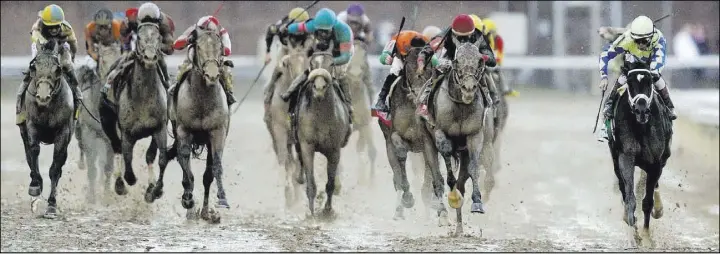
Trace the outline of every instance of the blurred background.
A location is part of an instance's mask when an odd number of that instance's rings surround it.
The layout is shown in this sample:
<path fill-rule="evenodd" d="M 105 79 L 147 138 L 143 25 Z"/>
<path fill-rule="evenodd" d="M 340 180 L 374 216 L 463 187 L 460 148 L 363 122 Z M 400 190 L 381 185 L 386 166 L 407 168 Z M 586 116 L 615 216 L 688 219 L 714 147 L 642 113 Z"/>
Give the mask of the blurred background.
<path fill-rule="evenodd" d="M 376 57 L 392 33 L 396 33 L 401 17 L 406 17 L 405 29 L 422 30 L 426 25 L 447 26 L 457 13 L 473 13 L 483 18 L 490 17 L 497 23 L 498 33 L 504 38 L 506 46 L 504 66 L 506 78 L 514 87 L 549 88 L 587 94 L 597 94 L 598 71 L 597 58 L 604 43 L 596 31 L 601 26 L 624 27 L 638 15 L 645 15 L 654 19 L 673 14 L 656 25 L 668 39 L 668 57 L 664 75 L 673 89 L 700 88 L 718 89 L 718 52 L 719 38 L 718 1 L 453 1 L 426 2 L 416 1 L 361 1 L 373 25 L 375 41 L 370 47 L 373 84 L 378 87 L 386 74 L 387 66 L 380 66 Z M 237 77 L 252 80 L 261 68 L 265 50 L 264 33 L 268 25 L 283 17 L 291 8 L 307 6 L 312 1 L 157 1 L 158 6 L 175 20 L 175 38 L 201 16 L 212 14 L 222 4 L 217 16 L 229 32 L 232 39 L 232 48 L 236 66 L 235 70 Z M 30 52 L 29 30 L 32 24 L 37 18 L 37 12 L 52 2 L 40 1 L 3 1 L 0 9 L 2 21 L 1 37 L 2 71 L 4 77 L 18 75 L 28 64 Z M 144 1 L 53 1 L 64 9 L 66 18 L 75 29 L 79 43 L 79 55 L 85 55 L 83 29 L 100 7 L 110 8 L 122 19 L 127 8 L 139 6 Z M 352 1 L 322 1 L 309 11 L 312 16 L 319 8 L 328 7 L 339 13 L 349 5 Z M 169 70 L 172 74 L 186 52 L 175 52 L 169 61 Z M 265 69 L 266 77 L 271 68 Z M 278 49 L 276 42 L 273 52 Z"/>

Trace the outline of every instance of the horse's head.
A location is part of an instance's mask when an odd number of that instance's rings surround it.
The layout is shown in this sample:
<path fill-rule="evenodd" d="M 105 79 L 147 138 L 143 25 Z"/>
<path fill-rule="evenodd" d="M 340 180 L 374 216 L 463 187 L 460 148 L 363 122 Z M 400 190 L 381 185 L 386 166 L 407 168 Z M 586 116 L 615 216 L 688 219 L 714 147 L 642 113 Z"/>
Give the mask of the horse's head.
<path fill-rule="evenodd" d="M 290 52 L 281 59 L 280 65 L 283 70 L 284 74 L 292 78 L 299 76 L 307 67 L 309 61 L 306 52 Z"/>
<path fill-rule="evenodd" d="M 97 50 L 98 54 L 98 70 L 101 77 L 107 76 L 110 67 L 121 55 L 121 47 L 119 43 L 116 42 L 109 45 L 105 45 L 101 43 L 96 45 Z"/>
<path fill-rule="evenodd" d="M 470 104 L 475 100 L 484 68 L 484 62 L 480 53 L 477 45 L 467 42 L 458 45 L 455 54 L 455 60 L 453 60 L 453 67 L 452 83 L 459 87 L 461 95 L 461 101 L 466 104 Z"/>
<path fill-rule="evenodd" d="M 332 66 L 333 58 L 332 54 L 328 52 L 315 52 L 310 59 L 310 67 L 311 71 L 308 76 L 307 82 L 312 82 L 313 84 L 312 88 L 313 94 L 315 98 L 320 98 L 324 97 L 326 92 L 332 81 L 332 76 L 329 70 Z"/>
<path fill-rule="evenodd" d="M 52 99 L 61 89 L 62 76 L 63 72 L 60 64 L 58 51 L 61 46 L 56 41 L 50 41 L 43 45 L 41 49 L 33 60 L 33 64 L 31 65 L 30 72 L 34 74 L 33 81 L 34 86 L 31 86 L 28 90 L 29 93 L 34 96 L 38 105 L 43 107 L 48 105 Z"/>
<path fill-rule="evenodd" d="M 643 124 L 648 123 L 651 112 L 651 104 L 655 94 L 653 86 L 653 74 L 650 70 L 642 68 L 638 68 L 627 71 L 627 91 L 630 105 L 638 123 Z"/>
<path fill-rule="evenodd" d="M 210 86 L 217 84 L 220 79 L 222 64 L 221 58 L 222 56 L 222 44 L 220 36 L 216 32 L 208 31 L 198 30 L 197 35 L 195 51 L 196 58 L 196 62 L 199 66 L 203 75 L 206 84 Z"/>
<path fill-rule="evenodd" d="M 403 58 L 404 66 L 403 71 L 407 74 L 404 77 L 406 81 L 407 87 L 414 90 L 420 88 L 426 81 L 432 77 L 432 71 L 428 71 L 430 64 L 425 64 L 423 67 L 423 72 L 418 75 L 417 73 L 418 65 L 417 61 L 421 51 L 424 47 L 414 46 L 408 49 L 407 54 Z M 430 62 L 427 59 L 426 62 Z"/>
<path fill-rule="evenodd" d="M 138 29 L 138 38 L 137 45 L 136 49 L 138 54 L 142 57 L 141 59 L 146 68 L 151 68 L 155 66 L 158 61 L 160 56 L 161 40 L 161 36 L 158 24 L 152 23 L 146 23 L 139 24 Z"/>

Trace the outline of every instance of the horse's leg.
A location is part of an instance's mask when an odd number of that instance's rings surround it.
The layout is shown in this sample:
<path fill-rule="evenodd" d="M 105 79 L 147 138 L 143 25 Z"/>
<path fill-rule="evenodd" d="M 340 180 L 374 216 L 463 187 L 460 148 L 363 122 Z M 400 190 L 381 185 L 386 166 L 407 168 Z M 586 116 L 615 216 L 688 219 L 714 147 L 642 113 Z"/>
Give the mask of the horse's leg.
<path fill-rule="evenodd" d="M 168 158 L 167 139 L 167 125 L 163 124 L 159 131 L 153 135 L 153 143 L 157 144 L 157 149 L 159 152 L 159 166 L 160 172 L 156 182 L 148 187 L 148 191 L 152 190 L 152 199 L 155 200 L 159 199 L 163 195 L 164 177 L 165 171 L 167 166 L 169 162 Z M 155 178 L 154 172 L 152 170 L 152 161 L 155 157 L 153 154 L 152 159 L 148 164 L 149 172 L 151 178 Z M 151 190 L 150 186 L 154 186 Z M 149 152 L 152 150 L 148 150 L 148 154 Z"/>
<path fill-rule="evenodd" d="M 480 168 L 482 161 L 481 156 L 484 148 L 485 136 L 484 130 L 473 136 L 467 137 L 469 159 L 468 172 L 471 178 L 473 187 L 472 198 L 471 213 L 479 213 L 484 214 L 485 212 L 482 201 L 481 189 L 479 184 L 480 178 Z"/>
<path fill-rule="evenodd" d="M 366 152 L 369 159 L 370 169 L 369 176 L 370 184 L 372 184 L 375 176 L 375 162 L 377 155 L 377 151 L 372 140 L 372 130 L 369 124 L 360 128 L 359 133 L 358 147 L 361 147 L 360 143 L 364 144 L 364 148 L 366 149 Z M 362 150 L 357 150 L 360 151 Z"/>
<path fill-rule="evenodd" d="M 114 169 L 113 165 L 113 161 L 114 153 L 110 143 L 109 139 L 102 136 L 98 143 L 101 148 L 98 152 L 99 154 L 97 159 L 98 163 L 103 170 L 105 176 L 103 181 L 105 193 L 108 194 L 110 193 L 110 181 L 112 178 L 112 174 Z"/>
<path fill-rule="evenodd" d="M 654 188 L 654 207 L 651 214 L 655 219 L 660 219 L 663 215 L 663 205 L 659 189 L 659 180 L 658 182 Z"/>
<path fill-rule="evenodd" d="M 212 152 L 212 172 L 214 177 L 216 181 L 216 185 L 218 189 L 217 194 L 218 201 L 215 208 L 222 208 L 229 209 L 230 207 L 227 200 L 225 190 L 223 184 L 223 168 L 222 161 L 224 149 L 225 141 L 227 132 L 226 128 L 221 128 L 210 131 L 209 135 L 210 143 L 208 152 Z"/>
<path fill-rule="evenodd" d="M 306 180 L 306 193 L 309 203 L 308 202 L 311 216 L 314 216 L 314 211 L 315 198 L 317 195 L 317 190 L 315 178 L 314 173 L 314 147 L 306 142 L 299 143 L 301 152 L 300 156 L 302 161 L 301 165 L 302 165 Z"/>
<path fill-rule="evenodd" d="M 339 164 L 341 152 L 339 149 L 329 151 L 325 154 L 327 161 L 327 175 L 328 179 L 326 185 L 325 191 L 327 196 L 327 200 L 325 204 L 323 213 L 326 218 L 330 218 L 333 216 L 332 201 L 333 194 L 335 190 L 336 178 L 337 169 Z"/>
<path fill-rule="evenodd" d="M 445 164 L 447 177 L 447 185 L 452 191 L 455 187 L 457 180 L 453 172 L 452 159 L 454 158 L 450 155 L 445 154 L 447 155 L 442 155 Z"/>
<path fill-rule="evenodd" d="M 94 204 L 96 196 L 95 197 L 96 190 L 97 176 L 97 172 L 98 172 L 96 163 L 98 156 L 98 151 L 93 149 L 88 151 L 81 160 L 86 161 L 87 168 L 88 188 L 86 195 L 86 202 L 89 204 Z M 92 131 L 88 130 L 80 133 L 76 133 L 76 136 L 83 136 L 82 138 L 78 138 L 78 142 L 82 144 L 82 149 L 93 148 L 97 147 L 100 141 L 97 137 L 92 137 L 88 134 Z M 92 142 L 95 144 L 88 144 Z M 80 130 L 81 128 L 76 129 Z"/>
<path fill-rule="evenodd" d="M 137 140 L 132 137 L 129 133 L 124 133 L 122 140 L 122 153 L 124 165 L 124 179 L 128 184 L 128 185 L 132 186 L 138 181 L 135 175 L 132 167 L 133 151 L 134 146 Z"/>
<path fill-rule="evenodd" d="M 651 214 L 654 204 L 654 193 L 655 187 L 660 177 L 661 173 L 661 170 L 657 165 L 647 166 L 646 168 L 649 172 L 646 179 L 647 183 L 645 187 L 645 195 L 642 201 L 642 209 L 644 217 L 644 222 L 642 231 L 642 239 L 643 243 L 652 244 L 649 227 Z"/>
<path fill-rule="evenodd" d="M 385 134 L 386 152 L 390 166 L 393 172 L 393 180 L 394 186 L 397 196 L 397 201 L 394 218 L 397 219 L 404 219 L 403 210 L 404 212 L 404 207 L 410 208 L 413 204 L 409 202 L 404 204 L 403 200 L 403 196 L 409 196 L 408 201 L 412 200 L 412 195 L 409 190 L 409 184 L 407 181 L 407 175 L 405 170 L 407 155 L 407 150 L 404 149 L 399 151 L 394 145 L 389 135 Z"/>
<path fill-rule="evenodd" d="M 48 200 L 48 205 L 44 216 L 47 218 L 55 218 L 57 211 L 56 197 L 57 191 L 57 186 L 62 173 L 62 167 L 64 166 L 67 159 L 67 150 L 72 134 L 72 128 L 65 128 L 58 136 L 54 142 L 54 146 L 53 161 L 49 171 L 49 175 L 51 182 L 51 191 Z"/>
<path fill-rule="evenodd" d="M 206 167 L 205 171 L 203 175 L 203 184 L 204 188 L 203 201 L 202 209 L 200 215 L 203 220 L 209 221 L 211 220 L 210 215 L 211 213 L 209 207 L 209 200 L 210 188 L 212 183 L 214 179 L 213 172 L 213 161 L 212 148 L 208 146 L 208 152 L 206 158 Z"/>
<path fill-rule="evenodd" d="M 484 183 L 486 192 L 485 197 L 485 203 L 489 202 L 490 198 L 490 195 L 494 189 L 495 183 L 495 174 L 499 171 L 501 167 L 500 154 L 501 137 L 497 137 L 494 143 L 493 148 L 493 152 L 492 156 L 494 157 L 493 162 L 491 167 L 486 169 L 486 173 Z M 495 135 L 499 135 L 497 131 Z"/>
<path fill-rule="evenodd" d="M 636 203 L 635 196 L 633 188 L 634 182 L 634 156 L 623 153 L 619 154 L 618 162 L 620 173 L 619 171 L 621 177 L 620 182 L 621 187 L 624 189 L 623 194 L 623 198 L 625 209 L 625 213 L 624 220 L 630 227 L 635 227 L 636 218 L 634 214 L 636 207 Z"/>
<path fill-rule="evenodd" d="M 439 218 L 439 225 L 441 226 L 449 224 L 447 210 L 442 201 L 444 189 L 442 176 L 439 170 L 438 159 L 438 151 L 435 146 L 433 138 L 430 133 L 426 133 L 425 138 L 423 155 L 424 153 L 425 166 L 425 170 L 429 172 L 432 176 L 433 182 L 433 205 Z"/>
<path fill-rule="evenodd" d="M 184 190 L 182 197 L 182 206 L 189 211 L 194 207 L 193 191 L 194 187 L 194 176 L 191 170 L 189 162 L 191 153 L 191 148 L 192 134 L 184 130 L 181 125 L 177 127 L 176 140 L 178 145 L 177 150 L 177 160 L 181 167 L 183 171 L 183 178 L 182 183 Z"/>
<path fill-rule="evenodd" d="M 38 167 L 38 158 L 40 151 L 39 141 L 34 138 L 39 134 L 32 128 L 28 128 L 28 124 L 26 123 L 19 126 L 25 150 L 26 160 L 28 165 L 30 169 L 30 175 L 31 181 L 29 186 L 28 193 L 30 196 L 35 197 L 39 196 L 42 192 L 43 188 L 43 180 Z"/>
<path fill-rule="evenodd" d="M 454 203 L 458 204 L 454 207 L 456 210 L 457 222 L 455 235 L 460 235 L 463 233 L 462 218 L 462 206 L 464 202 L 464 196 L 466 191 L 465 186 L 467 181 L 470 177 L 469 171 L 470 157 L 470 153 L 466 150 L 461 152 L 459 166 L 458 179 L 455 186 L 451 187 L 456 191 L 451 192 L 451 194 L 458 192 L 460 194 L 454 202 Z M 453 202 L 449 199 L 451 195 L 448 195 L 449 202 Z"/>
<path fill-rule="evenodd" d="M 78 169 L 81 170 L 85 170 L 87 165 L 86 161 L 86 157 L 84 153 L 84 151 L 87 146 L 84 145 L 82 134 L 83 133 L 81 124 L 78 122 L 75 129 L 75 135 L 76 139 L 78 142 L 78 147 L 80 152 L 77 163 L 78 165 Z M 88 177 L 90 177 L 90 172 L 88 172 Z"/>

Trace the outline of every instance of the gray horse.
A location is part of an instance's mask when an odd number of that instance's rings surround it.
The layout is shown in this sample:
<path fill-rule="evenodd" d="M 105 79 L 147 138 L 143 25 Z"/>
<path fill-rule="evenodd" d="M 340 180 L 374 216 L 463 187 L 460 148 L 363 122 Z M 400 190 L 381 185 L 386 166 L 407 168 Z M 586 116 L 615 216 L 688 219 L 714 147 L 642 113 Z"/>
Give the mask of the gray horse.
<path fill-rule="evenodd" d="M 347 75 L 349 80 L 348 84 L 352 98 L 353 107 L 355 111 L 353 115 L 353 129 L 359 133 L 357 144 L 357 152 L 365 151 L 369 159 L 369 177 L 364 177 L 360 179 L 369 178 L 370 184 L 374 178 L 375 170 L 375 163 L 377 151 L 372 140 L 372 130 L 370 124 L 371 117 L 370 106 L 370 97 L 367 96 L 367 91 L 371 84 L 369 84 L 369 75 L 370 69 L 367 60 L 366 44 L 357 38 L 354 42 L 354 53 L 348 65 Z M 361 176 L 368 176 L 362 173 Z"/>
<path fill-rule="evenodd" d="M 221 38 L 215 32 L 198 30 L 196 42 L 191 50 L 192 68 L 187 72 L 186 77 L 181 77 L 181 83 L 176 87 L 177 91 L 170 100 L 169 107 L 169 115 L 174 129 L 175 139 L 169 160 L 177 151 L 177 159 L 183 171 L 183 178 L 182 183 L 184 190 L 182 197 L 182 206 L 188 210 L 188 218 L 192 218 L 194 179 L 189 162 L 193 147 L 205 146 L 207 148 L 206 167 L 203 177 L 204 193 L 203 207 L 200 214 L 203 219 L 211 221 L 211 215 L 216 213 L 208 208 L 210 187 L 214 179 L 218 187 L 216 208 L 229 208 L 223 183 L 223 175 L 222 159 L 230 122 L 230 115 L 226 97 L 221 84 L 221 71 L 223 67 Z M 163 185 L 164 168 L 162 169 L 156 187 L 161 189 Z M 196 150 L 194 155 L 200 154 Z"/>
<path fill-rule="evenodd" d="M 104 185 L 107 194 L 109 191 L 109 182 L 113 168 L 112 163 L 113 152 L 109 139 L 104 133 L 101 125 L 93 116 L 99 116 L 99 105 L 102 98 L 101 92 L 102 82 L 107 74 L 111 65 L 120 57 L 120 45 L 116 43 L 107 46 L 101 44 L 97 45 L 99 58 L 95 69 L 85 65 L 81 66 L 76 72 L 81 90 L 85 99 L 85 103 L 92 114 L 92 116 L 86 111 L 81 111 L 78 120 L 75 132 L 75 136 L 78 141 L 78 145 L 80 149 L 80 156 L 78 164 L 82 170 L 87 165 L 87 173 L 89 186 L 86 197 L 89 203 L 94 203 L 95 199 L 97 176 L 97 162 L 105 172 Z"/>
<path fill-rule="evenodd" d="M 417 69 L 417 57 L 422 48 L 418 47 L 410 49 L 404 59 L 404 74 L 395 81 L 391 87 L 388 99 L 391 116 L 379 115 L 378 123 L 384 135 L 387 155 L 391 167 L 393 171 L 393 183 L 399 199 L 395 209 L 395 219 L 404 219 L 404 208 L 411 208 L 414 204 L 414 198 L 410 191 L 406 167 L 408 152 L 421 153 L 425 150 L 425 134 L 424 123 L 415 115 L 416 101 L 424 83 L 431 78 L 432 72 L 424 71 L 418 76 L 413 71 Z M 425 177 L 425 182 L 422 189 L 424 198 L 432 196 L 431 191 L 432 178 L 427 172 L 417 171 Z M 443 205 L 435 207 L 441 218 L 441 224 L 447 221 L 447 210 Z M 432 200 L 426 199 L 424 204 L 429 205 Z M 422 165 L 425 170 L 424 163 L 413 166 L 417 167 Z"/>
<path fill-rule="evenodd" d="M 136 142 L 141 139 L 152 136 L 152 141 L 146 153 L 146 161 L 149 173 L 149 185 L 146 191 L 145 198 L 149 203 L 162 196 L 162 186 L 155 187 L 155 176 L 152 166 L 159 148 L 159 166 L 161 171 L 160 180 L 168 162 L 166 155 L 167 149 L 167 92 L 162 84 L 158 74 L 157 65 L 160 55 L 161 38 L 158 25 L 151 23 L 141 23 L 138 29 L 137 49 L 129 53 L 134 59 L 132 65 L 125 74 L 131 74 L 125 82 L 117 82 L 126 86 L 114 88 L 115 99 L 118 103 L 117 107 L 111 105 L 105 100 L 101 103 L 100 112 L 103 130 L 110 139 L 115 153 L 122 153 L 123 162 L 116 154 L 115 183 L 115 190 L 120 196 L 127 193 L 124 182 L 120 175 L 120 170 L 124 169 L 124 179 L 131 186 L 135 184 L 137 180 L 132 167 L 133 149 Z"/>
<path fill-rule="evenodd" d="M 457 180 L 449 169 L 447 182 L 452 191 L 448 195 L 448 204 L 457 210 L 457 225 L 456 234 L 462 233 L 462 207 L 466 181 L 471 178 L 473 187 L 471 213 L 484 213 L 480 185 L 480 169 L 481 163 L 487 171 L 493 163 L 492 139 L 494 135 L 494 126 L 491 108 L 486 106 L 490 100 L 486 87 L 481 87 L 480 81 L 492 82 L 485 72 L 485 67 L 477 45 L 469 43 L 460 43 L 455 40 L 455 45 L 459 45 L 456 51 L 452 69 L 445 77 L 435 93 L 430 98 L 429 108 L 436 125 L 426 124 L 428 130 L 425 151 L 426 164 L 431 171 L 434 179 L 433 183 L 435 198 L 441 198 L 443 194 L 442 177 L 438 169 L 437 154 L 450 155 L 459 160 L 459 170 Z"/>
<path fill-rule="evenodd" d="M 349 110 L 341 100 L 339 88 L 333 84 L 334 80 L 330 72 L 333 56 L 328 52 L 316 51 L 310 58 L 311 71 L 306 82 L 310 86 L 303 86 L 298 93 L 297 119 L 298 123 L 297 132 L 298 141 L 296 145 L 300 159 L 301 170 L 307 180 L 306 192 L 309 202 L 310 213 L 314 215 L 314 201 L 317 195 L 317 190 L 314 172 L 314 156 L 317 151 L 327 158 L 327 173 L 328 179 L 325 190 L 327 197 L 323 213 L 324 216 L 333 216 L 332 201 L 333 194 L 336 190 L 336 177 L 341 155 L 341 149 L 347 145 L 348 139 L 352 131 L 349 116 Z"/>
<path fill-rule="evenodd" d="M 50 41 L 42 46 L 41 50 L 31 62 L 29 71 L 31 80 L 23 99 L 24 106 L 27 111 L 27 118 L 25 123 L 19 125 L 21 136 L 23 140 L 27 163 L 31 171 L 30 175 L 31 180 L 28 192 L 30 196 L 35 197 L 41 195 L 43 187 L 43 180 L 38 168 L 38 158 L 40 151 L 40 143 L 53 144 L 53 161 L 49 170 L 49 174 L 51 181 L 51 191 L 47 201 L 48 205 L 44 216 L 48 218 L 55 218 L 57 211 L 56 197 L 58 183 L 62 173 L 62 169 L 67 159 L 67 149 L 75 128 L 73 97 L 68 83 L 64 80 L 62 68 L 60 64 L 58 52 L 61 46 L 54 41 Z"/>
<path fill-rule="evenodd" d="M 289 48 L 289 53 L 281 58 L 280 69 L 281 67 L 280 75 L 275 82 L 275 86 L 270 107 L 266 109 L 266 116 L 264 120 L 272 139 L 274 151 L 280 165 L 284 165 L 285 169 L 285 190 L 286 206 L 290 206 L 295 203 L 297 195 L 299 195 L 299 184 L 292 178 L 298 178 L 300 173 L 299 163 L 292 151 L 292 146 L 289 140 L 291 134 L 290 117 L 288 113 L 289 103 L 281 99 L 281 95 L 286 92 L 293 80 L 304 72 L 308 67 L 309 61 L 307 55 L 307 51 L 299 47 Z"/>

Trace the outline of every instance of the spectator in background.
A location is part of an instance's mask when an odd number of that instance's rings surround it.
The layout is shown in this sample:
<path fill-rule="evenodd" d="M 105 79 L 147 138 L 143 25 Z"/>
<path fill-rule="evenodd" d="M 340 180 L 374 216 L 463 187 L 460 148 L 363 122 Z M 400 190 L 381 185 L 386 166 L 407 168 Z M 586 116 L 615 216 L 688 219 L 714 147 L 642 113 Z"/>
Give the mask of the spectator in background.
<path fill-rule="evenodd" d="M 681 30 L 674 36 L 673 41 L 673 48 L 674 52 L 678 59 L 681 64 L 687 64 L 696 60 L 700 54 L 696 42 L 693 37 L 693 33 L 695 29 L 695 24 L 685 24 Z M 697 69 L 693 69 L 693 71 L 695 80 L 696 82 L 699 76 L 697 74 L 703 70 Z"/>
<path fill-rule="evenodd" d="M 710 55 L 710 50 L 709 45 L 706 38 L 706 34 L 704 29 L 704 25 L 698 23 L 693 26 L 692 37 L 694 42 L 697 48 L 699 55 Z M 705 79 L 706 75 L 706 70 L 698 68 L 693 70 L 694 75 L 700 79 Z"/>

